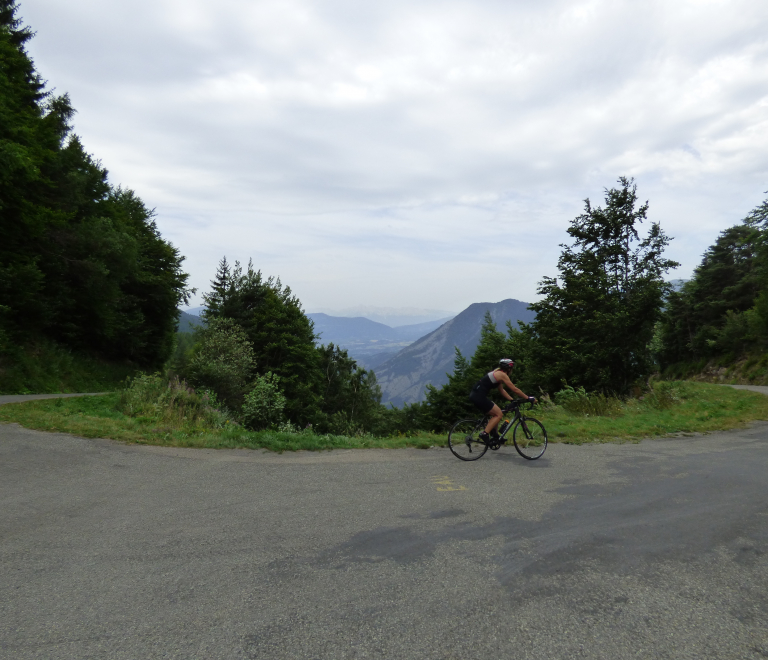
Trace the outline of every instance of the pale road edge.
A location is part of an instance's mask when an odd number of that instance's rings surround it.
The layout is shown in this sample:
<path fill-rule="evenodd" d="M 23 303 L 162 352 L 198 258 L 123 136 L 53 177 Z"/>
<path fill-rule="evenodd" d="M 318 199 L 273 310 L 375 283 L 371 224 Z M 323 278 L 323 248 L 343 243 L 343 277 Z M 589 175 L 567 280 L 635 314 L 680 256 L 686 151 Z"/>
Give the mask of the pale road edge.
<path fill-rule="evenodd" d="M 86 396 L 96 396 L 106 394 L 109 392 L 98 392 L 96 393 L 66 393 L 44 394 L 14 395 L 0 395 L 0 405 L 11 403 L 22 402 L 31 400 L 75 397 Z"/>

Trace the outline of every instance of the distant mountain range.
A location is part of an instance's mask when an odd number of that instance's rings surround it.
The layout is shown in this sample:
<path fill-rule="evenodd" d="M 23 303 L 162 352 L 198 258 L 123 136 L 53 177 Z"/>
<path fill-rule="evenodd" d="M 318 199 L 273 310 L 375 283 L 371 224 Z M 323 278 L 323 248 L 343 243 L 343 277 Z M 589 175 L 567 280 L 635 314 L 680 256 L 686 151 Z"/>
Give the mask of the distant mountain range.
<path fill-rule="evenodd" d="M 202 321 L 200 317 L 180 310 L 179 322 L 177 332 L 192 332 L 194 326 L 202 325 Z"/>
<path fill-rule="evenodd" d="M 394 328 L 409 325 L 413 325 L 451 318 L 455 316 L 455 312 L 410 307 L 398 308 L 371 306 L 366 305 L 347 308 L 342 310 L 318 309 L 307 315 L 311 317 L 318 313 L 324 313 L 332 317 L 349 318 L 357 318 L 362 317 Z"/>
<path fill-rule="evenodd" d="M 372 369 L 393 356 L 416 340 L 431 332 L 450 319 L 451 317 L 415 324 L 393 327 L 362 317 L 339 317 L 321 313 L 311 313 L 306 315 L 314 322 L 315 331 L 319 336 L 319 342 L 323 344 L 333 343 L 347 350 L 350 356 L 357 360 L 361 367 Z"/>
<path fill-rule="evenodd" d="M 488 310 L 498 329 L 503 331 L 508 320 L 516 327 L 518 321 L 529 322 L 535 319 L 535 313 L 528 309 L 528 304 L 511 298 L 497 303 L 475 303 L 435 330 L 401 350 L 394 356 L 373 369 L 382 389 L 382 403 L 398 405 L 424 400 L 426 384 L 430 384 L 439 387 L 447 383 L 447 374 L 453 372 L 456 346 L 468 358 L 472 356 L 479 342 L 482 324 Z M 489 369 L 495 365 L 488 365 Z"/>

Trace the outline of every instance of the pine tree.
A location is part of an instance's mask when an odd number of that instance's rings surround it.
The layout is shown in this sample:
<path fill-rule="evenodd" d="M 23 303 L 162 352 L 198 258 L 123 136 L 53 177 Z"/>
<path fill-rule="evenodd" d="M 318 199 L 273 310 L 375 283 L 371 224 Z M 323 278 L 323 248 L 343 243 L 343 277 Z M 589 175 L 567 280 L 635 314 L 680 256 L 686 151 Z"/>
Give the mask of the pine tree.
<path fill-rule="evenodd" d="M 714 244 L 707 249 L 691 280 L 679 290 L 670 294 L 659 330 L 661 342 L 660 359 L 664 368 L 679 362 L 695 361 L 729 354 L 733 357 L 768 338 L 768 217 L 768 200 L 756 208 L 740 223 L 721 232 Z"/>
<path fill-rule="evenodd" d="M 33 34 L 17 17 L 18 6 L 11 0 L 0 0 L 0 236 L 0 333 L 6 349 L 43 336 L 77 349 L 135 362 L 146 367 L 159 367 L 171 353 L 179 303 L 187 299 L 186 276 L 181 269 L 182 258 L 174 247 L 162 239 L 151 213 L 133 192 L 110 186 L 106 170 L 85 151 L 79 139 L 70 132 L 74 111 L 67 96 L 54 96 L 48 93 L 24 47 Z"/>

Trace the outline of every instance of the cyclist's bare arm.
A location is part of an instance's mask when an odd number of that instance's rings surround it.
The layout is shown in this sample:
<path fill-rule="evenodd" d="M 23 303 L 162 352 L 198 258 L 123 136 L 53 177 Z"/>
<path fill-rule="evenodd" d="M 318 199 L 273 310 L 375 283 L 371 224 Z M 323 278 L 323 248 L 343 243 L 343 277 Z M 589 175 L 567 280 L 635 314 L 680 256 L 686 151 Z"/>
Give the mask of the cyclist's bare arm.
<path fill-rule="evenodd" d="M 520 398 L 526 399 L 529 397 L 513 384 L 507 375 L 503 371 L 499 371 L 496 375 L 497 379 L 501 381 L 498 390 L 502 395 L 510 401 L 514 400 L 504 389 L 504 385 L 505 385 Z"/>

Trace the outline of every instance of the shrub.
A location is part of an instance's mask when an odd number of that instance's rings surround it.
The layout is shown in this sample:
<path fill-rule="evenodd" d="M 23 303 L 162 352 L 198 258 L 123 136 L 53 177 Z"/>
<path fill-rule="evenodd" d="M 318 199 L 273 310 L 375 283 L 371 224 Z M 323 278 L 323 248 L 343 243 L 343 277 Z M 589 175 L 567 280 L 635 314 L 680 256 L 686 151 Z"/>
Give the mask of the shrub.
<path fill-rule="evenodd" d="M 348 415 L 343 411 L 338 411 L 330 417 L 328 425 L 329 431 L 332 435 L 351 437 L 362 437 L 366 435 L 364 428 L 350 419 Z"/>
<path fill-rule="evenodd" d="M 684 384 L 675 382 L 666 381 L 662 381 L 651 384 L 649 391 L 643 399 L 643 403 L 647 406 L 660 410 L 667 409 L 679 403 L 685 398 L 687 393 Z"/>
<path fill-rule="evenodd" d="M 121 391 L 117 406 L 118 410 L 131 417 L 146 417 L 175 426 L 190 424 L 210 428 L 221 428 L 230 420 L 227 414 L 218 409 L 215 394 L 207 392 L 197 393 L 184 382 L 175 377 L 168 382 L 158 374 L 149 375 L 143 374 L 129 380 L 129 386 Z"/>
<path fill-rule="evenodd" d="M 618 398 L 605 395 L 601 393 L 587 393 L 583 386 L 576 389 L 567 385 L 554 395 L 555 402 L 571 414 L 576 414 L 596 416 L 617 416 L 623 414 L 624 410 L 623 402 Z"/>
<path fill-rule="evenodd" d="M 286 398 L 279 388 L 279 377 L 271 372 L 267 372 L 265 375 L 257 377 L 250 392 L 245 395 L 242 410 L 242 422 L 248 428 L 254 430 L 268 429 L 280 425 L 283 420 L 283 414 L 286 403 Z"/>
<path fill-rule="evenodd" d="M 254 353 L 253 348 L 243 329 L 230 319 L 210 319 L 206 327 L 199 331 L 200 342 L 189 364 L 189 379 L 196 388 L 212 390 L 223 404 L 231 410 L 239 410 L 254 368 Z"/>

